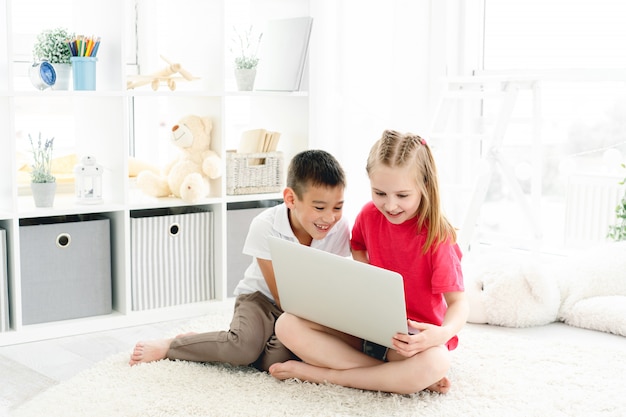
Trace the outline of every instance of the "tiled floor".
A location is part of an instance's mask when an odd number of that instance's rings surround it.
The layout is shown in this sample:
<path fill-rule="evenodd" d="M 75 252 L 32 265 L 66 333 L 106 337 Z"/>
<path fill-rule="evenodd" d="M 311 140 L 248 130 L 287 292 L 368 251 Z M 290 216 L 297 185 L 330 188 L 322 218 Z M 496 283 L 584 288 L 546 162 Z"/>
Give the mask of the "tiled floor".
<path fill-rule="evenodd" d="M 188 319 L 125 328 L 96 333 L 0 347 L 0 417 L 8 415 L 9 410 L 24 402 L 53 385 L 70 378 L 79 372 L 116 353 L 126 351 L 130 352 L 137 340 L 160 338 L 171 335 L 172 331 Z"/>

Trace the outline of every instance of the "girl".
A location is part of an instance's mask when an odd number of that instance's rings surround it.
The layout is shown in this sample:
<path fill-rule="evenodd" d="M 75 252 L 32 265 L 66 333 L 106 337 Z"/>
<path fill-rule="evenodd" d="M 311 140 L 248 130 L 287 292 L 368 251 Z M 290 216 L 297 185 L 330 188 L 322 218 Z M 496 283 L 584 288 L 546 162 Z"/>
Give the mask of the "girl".
<path fill-rule="evenodd" d="M 357 217 L 352 232 L 351 246 L 354 259 L 398 272 L 403 276 L 408 320 L 408 326 L 419 331 L 415 334 L 396 334 L 392 342 L 395 349 L 386 349 L 355 337 L 285 313 L 277 320 L 275 330 L 277 338 L 303 361 L 292 360 L 270 366 L 270 374 L 279 379 L 295 378 L 317 383 L 327 382 L 362 389 L 407 394 L 427 389 L 445 394 L 450 388 L 450 382 L 446 376 L 450 365 L 449 351 L 458 346 L 457 334 L 467 320 L 468 304 L 465 298 L 461 267 L 461 251 L 455 242 L 456 232 L 441 211 L 436 168 L 430 149 L 424 140 L 416 135 L 387 130 L 370 151 L 366 168 L 371 183 L 372 201 L 366 204 Z M 375 357 L 371 351 L 382 351 L 382 355 Z"/>

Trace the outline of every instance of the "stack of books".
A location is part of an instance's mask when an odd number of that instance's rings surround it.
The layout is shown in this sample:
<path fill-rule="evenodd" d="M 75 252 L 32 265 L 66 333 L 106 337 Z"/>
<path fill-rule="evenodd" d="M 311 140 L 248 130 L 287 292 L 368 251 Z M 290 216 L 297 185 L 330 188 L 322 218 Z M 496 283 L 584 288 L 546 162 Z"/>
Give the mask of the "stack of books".
<path fill-rule="evenodd" d="M 258 129 L 253 129 L 242 132 L 238 149 L 237 148 L 237 153 L 264 153 L 275 152 L 281 135 L 281 132 L 270 131 L 260 128 Z M 257 161 L 253 161 L 252 163 L 262 164 L 262 158 Z"/>

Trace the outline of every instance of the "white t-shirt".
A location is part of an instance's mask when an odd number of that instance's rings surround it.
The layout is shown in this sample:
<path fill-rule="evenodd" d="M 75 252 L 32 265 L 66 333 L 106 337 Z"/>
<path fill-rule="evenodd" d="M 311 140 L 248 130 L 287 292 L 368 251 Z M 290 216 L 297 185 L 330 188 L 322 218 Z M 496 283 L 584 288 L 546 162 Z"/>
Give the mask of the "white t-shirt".
<path fill-rule="evenodd" d="M 287 206 L 283 202 L 260 213 L 252 220 L 242 252 L 253 257 L 253 261 L 244 273 L 244 277 L 238 284 L 234 291 L 235 295 L 245 294 L 259 291 L 274 301 L 257 261 L 257 258 L 271 260 L 271 256 L 267 236 L 274 236 L 294 242 L 298 242 L 289 223 Z M 344 256 L 350 255 L 349 239 L 350 234 L 348 221 L 344 217 L 335 224 L 323 240 L 312 240 L 311 247 Z"/>

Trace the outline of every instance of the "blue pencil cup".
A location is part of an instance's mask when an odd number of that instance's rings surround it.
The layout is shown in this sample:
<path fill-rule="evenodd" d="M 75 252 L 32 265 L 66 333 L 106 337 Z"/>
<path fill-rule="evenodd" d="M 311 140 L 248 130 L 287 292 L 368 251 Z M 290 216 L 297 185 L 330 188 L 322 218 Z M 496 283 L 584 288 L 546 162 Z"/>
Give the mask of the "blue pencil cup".
<path fill-rule="evenodd" d="M 97 57 L 71 57 L 72 70 L 73 74 L 73 90 L 96 90 L 96 67 Z"/>

